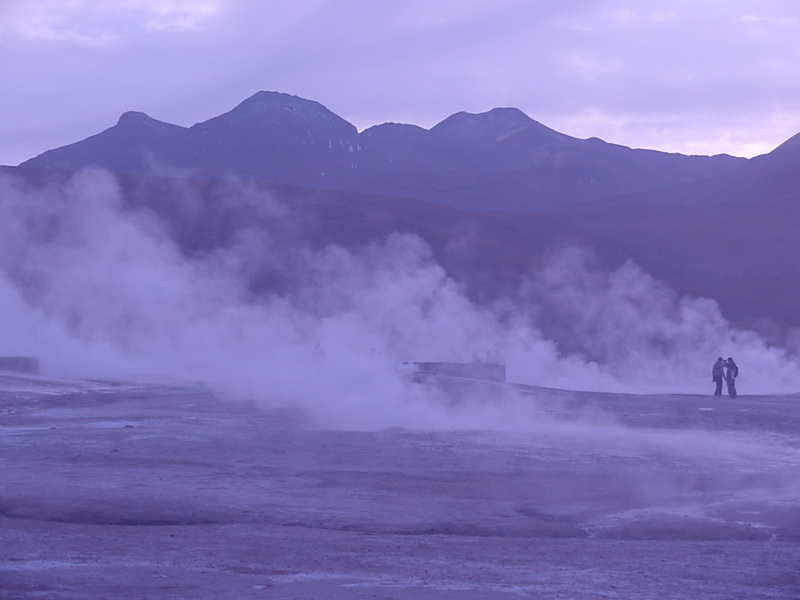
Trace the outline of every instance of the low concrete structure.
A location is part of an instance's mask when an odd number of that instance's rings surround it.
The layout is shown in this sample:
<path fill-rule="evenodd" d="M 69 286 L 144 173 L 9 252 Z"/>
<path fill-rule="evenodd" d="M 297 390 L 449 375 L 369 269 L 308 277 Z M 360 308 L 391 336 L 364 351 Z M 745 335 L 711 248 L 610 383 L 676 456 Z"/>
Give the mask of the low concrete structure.
<path fill-rule="evenodd" d="M 470 363 L 450 362 L 403 362 L 402 367 L 412 373 L 416 381 L 421 381 L 430 376 L 442 376 L 498 382 L 506 382 L 506 365 L 475 362 Z"/>
<path fill-rule="evenodd" d="M 39 359 L 34 357 L 0 356 L 0 371 L 8 371 L 20 373 L 35 374 L 39 374 L 40 370 Z"/>

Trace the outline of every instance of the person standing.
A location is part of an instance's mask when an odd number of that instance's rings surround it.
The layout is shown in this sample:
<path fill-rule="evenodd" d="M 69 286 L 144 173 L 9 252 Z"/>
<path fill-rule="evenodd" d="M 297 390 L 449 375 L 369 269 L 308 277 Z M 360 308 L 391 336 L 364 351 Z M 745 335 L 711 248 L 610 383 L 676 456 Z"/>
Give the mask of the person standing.
<path fill-rule="evenodd" d="M 739 370 L 734 360 L 729 356 L 728 359 L 724 362 L 725 372 L 725 378 L 727 386 L 728 395 L 732 398 L 736 398 L 737 396 L 735 381 L 739 374 Z"/>
<path fill-rule="evenodd" d="M 724 367 L 724 362 L 722 357 L 719 357 L 712 367 L 712 380 L 716 386 L 714 396 L 721 396 L 722 392 L 723 379 L 725 370 Z"/>

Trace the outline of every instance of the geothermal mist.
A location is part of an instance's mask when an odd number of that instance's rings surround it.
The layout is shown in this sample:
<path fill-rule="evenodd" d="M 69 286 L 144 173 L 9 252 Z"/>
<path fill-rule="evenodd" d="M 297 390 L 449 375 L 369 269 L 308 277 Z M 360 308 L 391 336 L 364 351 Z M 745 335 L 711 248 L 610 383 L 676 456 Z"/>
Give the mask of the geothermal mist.
<path fill-rule="evenodd" d="M 742 369 L 741 392 L 745 394 L 800 391 L 800 364 L 787 350 L 769 345 L 753 332 L 731 329 L 713 300 L 680 297 L 631 262 L 610 273 L 597 267 L 586 250 L 567 248 L 554 252 L 541 271 L 533 273 L 515 296 L 489 306 L 476 305 L 432 258 L 426 243 L 410 235 L 395 235 L 357 250 L 331 246 L 318 251 L 284 233 L 291 228 L 291 213 L 269 196 L 230 183 L 225 203 L 259 203 L 276 227 L 246 228 L 223 246 L 187 257 L 152 210 L 126 207 L 114 177 L 101 172 L 85 172 L 59 184 L 32 186 L 7 177 L 0 180 L 0 319 L 4 331 L 0 353 L 37 355 L 49 375 L 88 377 L 126 377 L 156 375 L 214 384 L 233 395 L 267 404 L 299 404 L 326 420 L 366 426 L 421 425 L 441 415 L 432 392 L 410 382 L 394 368 L 401 361 L 448 361 L 501 360 L 507 364 L 509 381 L 549 387 L 605 391 L 711 393 L 710 365 L 717 356 L 734 356 Z M 292 287 L 253 291 L 248 280 L 260 273 L 296 282 Z M 180 202 L 195 210 L 189 188 Z"/>

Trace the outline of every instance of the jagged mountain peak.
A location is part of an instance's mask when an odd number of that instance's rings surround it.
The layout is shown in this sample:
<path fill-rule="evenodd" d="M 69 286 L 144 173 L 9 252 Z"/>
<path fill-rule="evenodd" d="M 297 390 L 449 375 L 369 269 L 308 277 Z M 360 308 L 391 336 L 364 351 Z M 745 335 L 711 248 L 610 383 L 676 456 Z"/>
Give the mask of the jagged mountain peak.
<path fill-rule="evenodd" d="M 182 127 L 152 118 L 144 112 L 138 111 L 127 111 L 121 115 L 117 123 L 118 126 L 129 127 L 150 127 L 154 126 L 164 128 L 184 129 Z"/>
<path fill-rule="evenodd" d="M 121 115 L 118 121 L 117 125 L 121 125 L 138 124 L 145 123 L 155 120 L 150 117 L 146 113 L 138 111 L 127 111 Z"/>
<path fill-rule="evenodd" d="M 320 115 L 334 115 L 328 109 L 318 102 L 302 98 L 298 96 L 279 92 L 265 91 L 259 91 L 240 103 L 228 113 L 250 114 L 267 113 L 285 111 L 309 116 Z"/>
<path fill-rule="evenodd" d="M 377 135 L 395 137 L 413 136 L 416 137 L 425 136 L 429 131 L 417 125 L 391 122 L 387 122 L 377 125 L 375 125 L 364 130 L 361 135 L 368 138 Z"/>
<path fill-rule="evenodd" d="M 497 107 L 488 111 L 471 115 L 468 113 L 462 113 L 477 119 L 491 120 L 497 123 L 515 124 L 528 124 L 536 122 L 521 110 L 513 107 Z"/>
<path fill-rule="evenodd" d="M 143 112 L 137 111 L 127 111 L 121 115 L 116 125 L 113 129 L 133 135 L 154 135 L 187 131 L 184 127 L 157 120 Z"/>
<path fill-rule="evenodd" d="M 316 103 L 316 102 L 296 95 L 287 93 L 267 90 L 260 90 L 244 100 L 239 104 L 254 103 L 274 103 L 278 102 L 287 103 Z"/>
<path fill-rule="evenodd" d="M 459 112 L 452 115 L 433 127 L 430 131 L 437 135 L 463 142 L 491 143 L 501 141 L 523 131 L 535 131 L 544 135 L 561 136 L 563 135 L 545 126 L 531 118 L 522 111 L 516 108 L 502 107 L 479 113 Z"/>
<path fill-rule="evenodd" d="M 246 99 L 227 113 L 195 125 L 193 129 L 205 131 L 231 127 L 245 127 L 257 129 L 267 129 L 292 127 L 299 130 L 311 131 L 330 130 L 340 135 L 354 135 L 358 132 L 353 125 L 332 112 L 320 103 L 289 94 L 269 91 L 260 91 Z"/>

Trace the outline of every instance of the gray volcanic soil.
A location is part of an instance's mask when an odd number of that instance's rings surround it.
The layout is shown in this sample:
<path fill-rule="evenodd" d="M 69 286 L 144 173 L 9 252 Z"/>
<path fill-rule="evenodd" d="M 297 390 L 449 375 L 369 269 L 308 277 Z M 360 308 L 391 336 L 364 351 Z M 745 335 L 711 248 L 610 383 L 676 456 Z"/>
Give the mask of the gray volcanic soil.
<path fill-rule="evenodd" d="M 713 599 L 800 598 L 800 400 L 799 396 L 720 398 L 693 396 L 644 396 L 567 392 L 514 386 L 494 387 L 498 404 L 513 401 L 535 407 L 530 423 L 521 423 L 518 431 L 409 430 L 335 431 L 319 427 L 298 411 L 226 403 L 199 387 L 70 382 L 0 375 L 0 598 L 90 599 L 412 598 L 417 599 L 540 598 Z M 485 386 L 486 402 L 492 402 L 492 386 Z M 450 397 L 458 400 L 459 386 L 453 384 Z"/>

